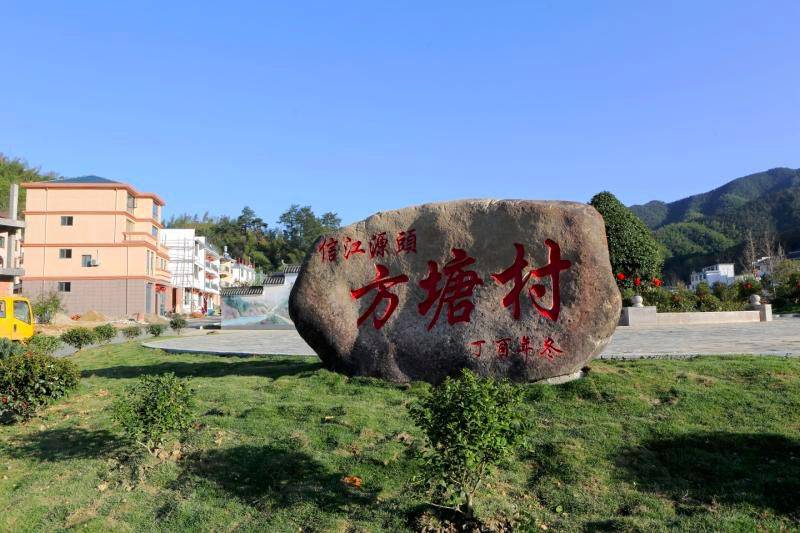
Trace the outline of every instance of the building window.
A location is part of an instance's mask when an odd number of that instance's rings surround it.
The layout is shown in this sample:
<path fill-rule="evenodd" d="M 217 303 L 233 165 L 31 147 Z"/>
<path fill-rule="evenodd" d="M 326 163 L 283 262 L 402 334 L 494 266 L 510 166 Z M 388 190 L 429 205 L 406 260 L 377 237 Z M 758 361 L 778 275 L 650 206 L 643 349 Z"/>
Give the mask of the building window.
<path fill-rule="evenodd" d="M 135 228 L 134 222 L 130 220 L 126 220 L 126 232 L 130 233 L 134 232 Z"/>
<path fill-rule="evenodd" d="M 5 236 L 0 236 L 0 247 L 5 247 Z"/>
<path fill-rule="evenodd" d="M 71 292 L 71 282 L 58 282 L 58 292 Z"/>
<path fill-rule="evenodd" d="M 73 216 L 61 216 L 61 225 L 64 226 L 73 226 L 73 222 L 74 222 Z"/>
<path fill-rule="evenodd" d="M 62 259 L 71 259 L 72 257 L 72 249 L 59 249 L 59 258 Z"/>
<path fill-rule="evenodd" d="M 160 221 L 159 214 L 159 205 L 154 202 L 153 201 L 152 210 L 152 216 L 156 221 Z"/>
<path fill-rule="evenodd" d="M 0 318 L 6 318 L 6 306 L 5 301 L 0 301 Z"/>
<path fill-rule="evenodd" d="M 81 263 L 83 267 L 91 267 L 92 265 L 92 256 L 90 255 L 82 255 L 82 258 Z"/>
<path fill-rule="evenodd" d="M 136 198 L 130 194 L 128 194 L 127 197 L 127 207 L 128 211 L 132 212 L 137 206 Z"/>
<path fill-rule="evenodd" d="M 157 239 L 158 237 L 158 229 L 156 226 L 152 226 L 151 229 L 151 233 L 153 237 Z"/>

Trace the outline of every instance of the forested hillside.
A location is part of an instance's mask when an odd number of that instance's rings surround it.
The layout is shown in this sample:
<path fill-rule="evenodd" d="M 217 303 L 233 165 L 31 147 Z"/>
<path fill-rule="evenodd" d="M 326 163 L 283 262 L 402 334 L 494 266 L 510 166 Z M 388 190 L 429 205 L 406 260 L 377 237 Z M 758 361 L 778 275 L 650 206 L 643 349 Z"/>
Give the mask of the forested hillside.
<path fill-rule="evenodd" d="M 739 178 L 709 192 L 692 196 L 670 203 L 652 201 L 642 205 L 635 205 L 630 208 L 654 231 L 666 254 L 665 274 L 686 279 L 691 271 L 717 261 L 737 261 L 743 241 L 748 231 L 757 236 L 773 236 L 784 248 L 793 250 L 800 248 L 800 169 L 776 168 L 771 170 Z"/>
<path fill-rule="evenodd" d="M 17 183 L 39 181 L 54 179 L 60 176 L 51 172 L 44 173 L 40 169 L 29 166 L 24 160 L 13 158 L 0 154 L 0 211 L 5 213 L 8 207 L 9 191 L 11 183 Z M 24 208 L 25 191 L 20 188 L 20 200 L 19 207 L 21 212 Z"/>
<path fill-rule="evenodd" d="M 250 208 L 246 206 L 238 217 L 211 217 L 206 214 L 201 216 L 185 214 L 169 219 L 166 225 L 171 228 L 195 228 L 198 234 L 208 237 L 210 241 L 222 251 L 225 246 L 234 258 L 244 258 L 254 263 L 259 270 L 266 272 L 280 269 L 283 263 L 300 263 L 308 250 L 320 236 L 339 227 L 342 222 L 336 213 L 327 212 L 318 217 L 309 206 L 293 205 L 281 215 L 275 227 L 271 227 Z"/>

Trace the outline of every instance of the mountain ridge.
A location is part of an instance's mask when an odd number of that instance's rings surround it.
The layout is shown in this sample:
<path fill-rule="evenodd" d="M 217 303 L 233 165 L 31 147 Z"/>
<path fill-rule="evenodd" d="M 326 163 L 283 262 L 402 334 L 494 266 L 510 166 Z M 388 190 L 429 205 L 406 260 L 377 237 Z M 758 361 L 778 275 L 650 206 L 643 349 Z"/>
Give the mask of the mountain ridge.
<path fill-rule="evenodd" d="M 774 235 L 784 248 L 793 250 L 800 248 L 800 169 L 778 167 L 769 170 L 737 178 L 707 192 L 693 195 L 671 202 L 655 201 L 629 206 L 653 231 L 666 254 L 665 275 L 686 280 L 690 271 L 717 261 L 735 261 L 740 254 L 742 242 L 748 231 L 756 235 Z"/>

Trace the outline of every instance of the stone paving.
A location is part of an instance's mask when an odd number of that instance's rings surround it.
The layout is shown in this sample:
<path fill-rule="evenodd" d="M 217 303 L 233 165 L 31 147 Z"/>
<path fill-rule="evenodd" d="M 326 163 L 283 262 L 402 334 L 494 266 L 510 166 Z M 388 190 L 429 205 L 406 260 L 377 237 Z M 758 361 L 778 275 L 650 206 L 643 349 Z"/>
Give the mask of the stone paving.
<path fill-rule="evenodd" d="M 607 358 L 683 357 L 694 355 L 729 354 L 747 354 L 800 356 L 800 318 L 783 318 L 764 323 L 756 323 L 638 327 L 618 327 L 610 344 L 600 357 Z M 222 330 L 186 337 L 146 342 L 145 346 L 174 352 L 193 353 L 211 353 L 233 355 L 314 355 L 313 351 L 294 330 L 250 330 L 228 331 Z"/>
<path fill-rule="evenodd" d="M 800 356 L 800 318 L 783 318 L 767 322 L 727 324 L 621 327 L 617 328 L 611 342 L 600 357 L 607 358 L 679 357 L 695 355 L 730 354 L 743 354 Z"/>

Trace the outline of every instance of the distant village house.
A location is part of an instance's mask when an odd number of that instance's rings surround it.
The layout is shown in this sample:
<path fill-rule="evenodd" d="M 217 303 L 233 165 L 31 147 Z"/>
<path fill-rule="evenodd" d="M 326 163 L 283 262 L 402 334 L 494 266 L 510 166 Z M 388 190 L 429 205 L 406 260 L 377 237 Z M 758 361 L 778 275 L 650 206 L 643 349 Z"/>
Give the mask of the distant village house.
<path fill-rule="evenodd" d="M 690 289 L 695 290 L 700 283 L 706 283 L 711 286 L 718 282 L 729 286 L 734 284 L 735 280 L 734 263 L 720 263 L 703 268 L 701 272 L 692 272 L 691 275 Z"/>

